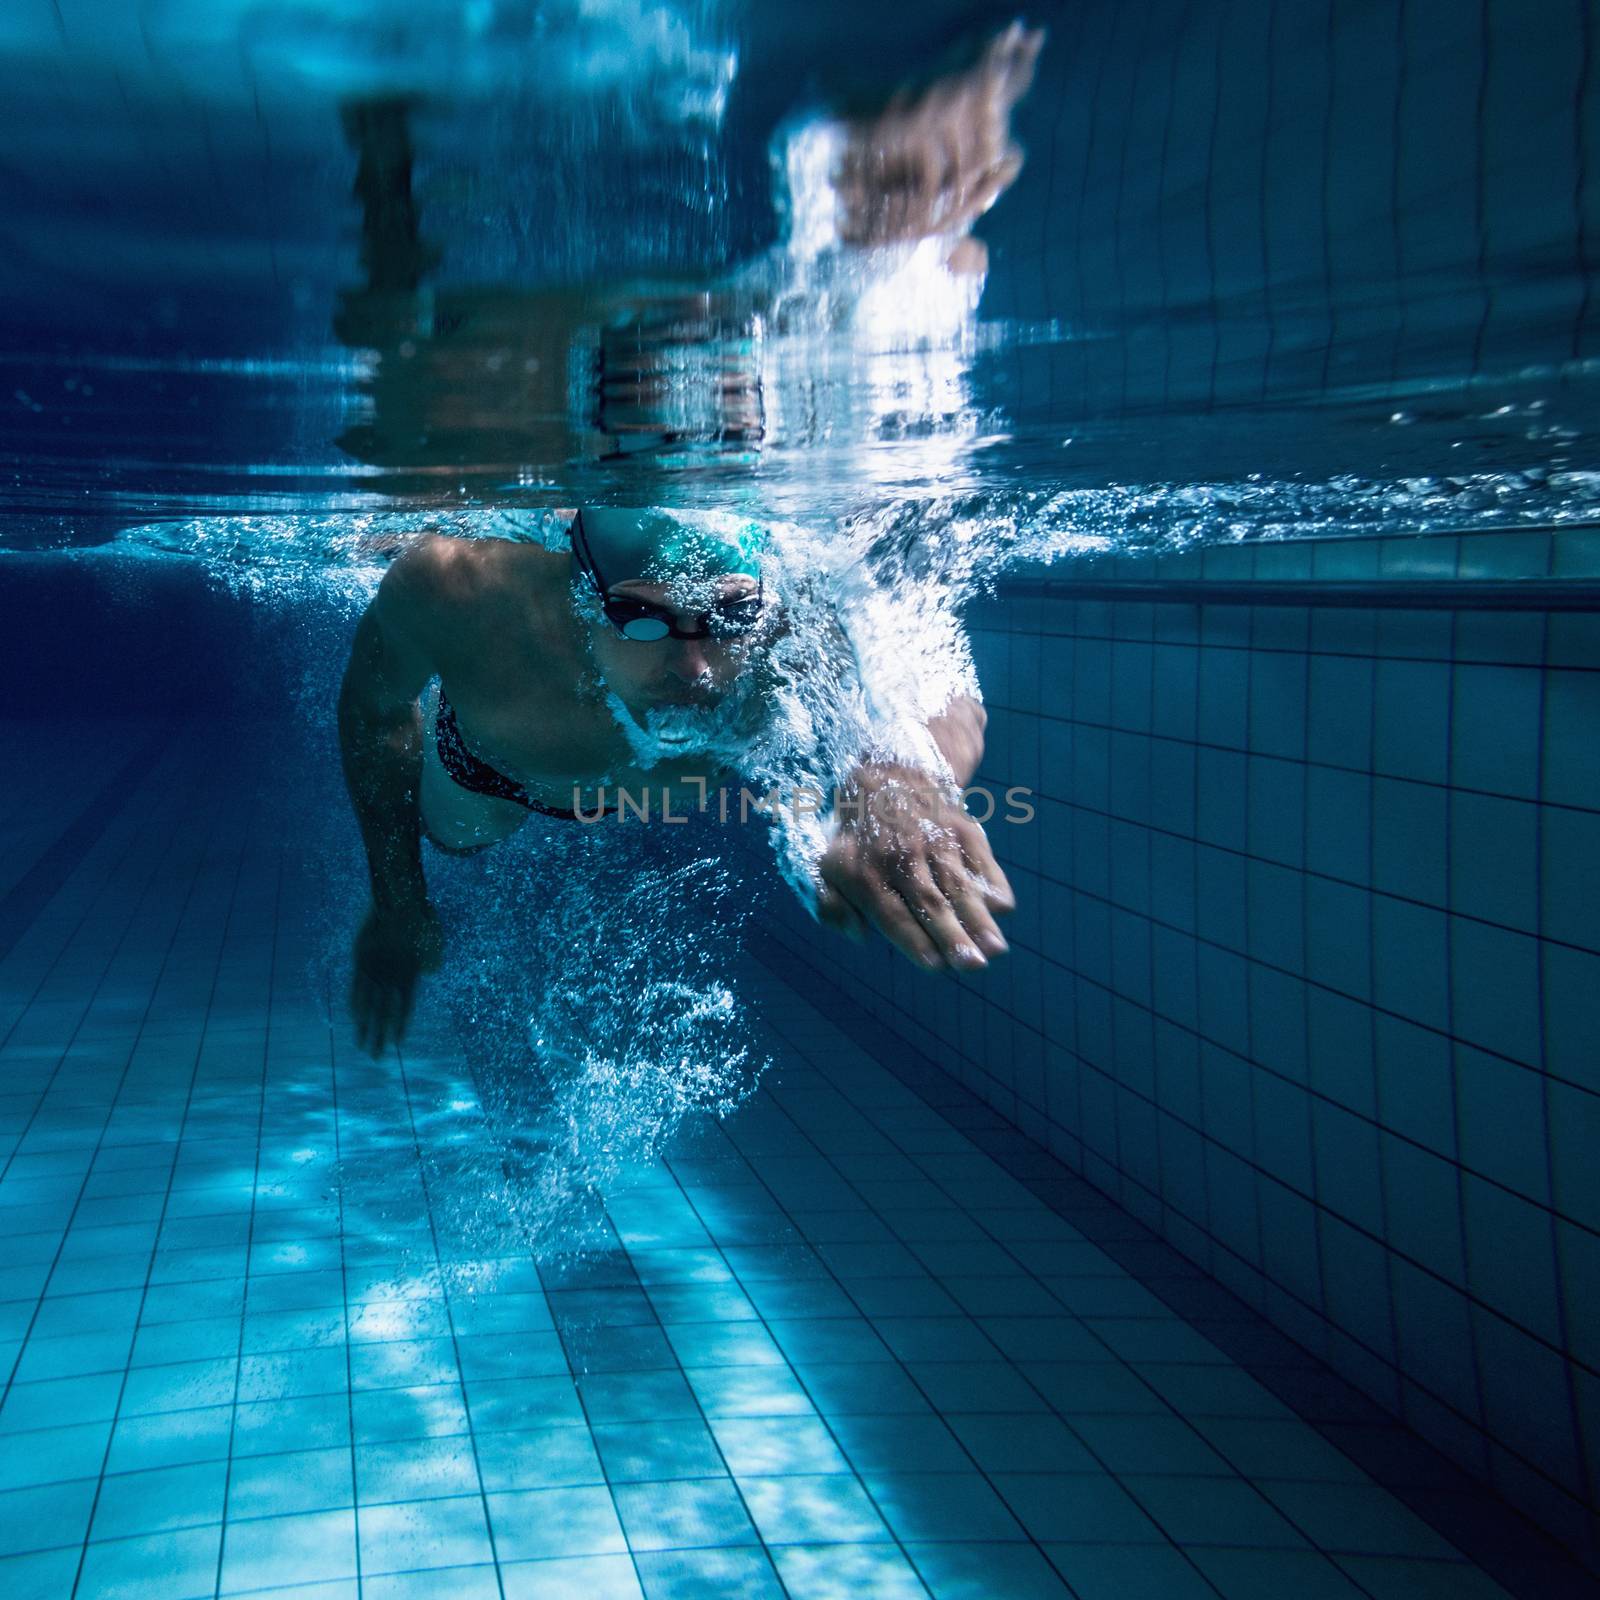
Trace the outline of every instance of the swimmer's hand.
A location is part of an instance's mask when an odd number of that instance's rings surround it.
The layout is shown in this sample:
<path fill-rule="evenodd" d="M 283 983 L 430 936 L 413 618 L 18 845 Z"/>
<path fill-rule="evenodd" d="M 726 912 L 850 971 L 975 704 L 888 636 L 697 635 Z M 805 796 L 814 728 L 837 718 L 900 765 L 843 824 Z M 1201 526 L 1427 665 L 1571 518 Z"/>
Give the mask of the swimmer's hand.
<path fill-rule="evenodd" d="M 858 768 L 841 814 L 845 820 L 821 860 L 817 910 L 823 923 L 858 939 L 870 925 L 925 970 L 977 970 L 1009 948 L 994 918 L 1015 910 L 1015 898 L 981 827 L 964 809 L 930 789 L 926 773 L 887 763 Z"/>
<path fill-rule="evenodd" d="M 400 1044 L 410 1019 L 420 976 L 438 969 L 443 951 L 443 931 L 435 908 L 423 899 L 401 906 L 372 904 L 356 937 L 350 1005 L 358 1045 L 376 1059 L 387 1046 Z"/>
<path fill-rule="evenodd" d="M 1011 138 L 1010 114 L 1031 85 L 1044 34 L 1017 21 L 994 37 L 973 67 L 937 80 L 919 94 L 901 90 L 876 117 L 848 125 L 848 140 L 834 181 L 840 204 L 840 234 L 847 244 L 870 246 L 961 234 L 1009 188 L 1022 169 L 1022 151 Z M 979 240 L 951 253 L 954 270 L 981 271 L 986 261 Z"/>

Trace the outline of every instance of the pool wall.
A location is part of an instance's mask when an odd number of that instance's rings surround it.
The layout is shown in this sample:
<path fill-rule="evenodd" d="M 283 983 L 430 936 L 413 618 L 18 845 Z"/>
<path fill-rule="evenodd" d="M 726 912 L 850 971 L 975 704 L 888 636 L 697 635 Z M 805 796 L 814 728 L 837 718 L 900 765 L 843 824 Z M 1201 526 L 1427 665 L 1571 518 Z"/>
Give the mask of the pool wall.
<path fill-rule="evenodd" d="M 1075 416 L 1476 377 L 1600 354 L 1595 283 L 1600 225 L 1600 51 L 1594 8 L 1581 0 L 1374 3 L 1356 0 L 1090 0 L 1031 13 L 1051 30 L 1034 90 L 1016 113 L 1028 160 L 1015 188 L 979 226 L 994 250 L 984 316 L 1064 326 L 1071 339 L 1006 351 L 1004 397 L 1023 420 L 1037 412 L 1071 432 Z"/>
<path fill-rule="evenodd" d="M 1056 566 L 1047 580 L 1015 582 L 970 615 L 990 719 L 982 783 L 1036 788 L 1037 820 L 990 830 L 1019 898 L 1009 958 L 977 978 L 928 978 L 882 946 L 847 945 L 785 910 L 772 931 L 794 954 L 1340 1371 L 1562 1538 L 1591 1547 L 1600 1437 L 1600 906 L 1600 623 L 1594 610 L 1496 609 L 1600 598 L 1600 530 L 1317 541 Z M 1536 584 L 1505 596 L 1496 579 Z"/>

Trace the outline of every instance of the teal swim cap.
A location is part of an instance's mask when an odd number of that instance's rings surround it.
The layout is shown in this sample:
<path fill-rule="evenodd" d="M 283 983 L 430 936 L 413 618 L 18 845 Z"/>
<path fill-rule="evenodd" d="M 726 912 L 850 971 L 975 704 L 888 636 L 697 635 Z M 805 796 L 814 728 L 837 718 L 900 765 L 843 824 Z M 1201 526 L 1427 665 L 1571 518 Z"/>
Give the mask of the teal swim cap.
<path fill-rule="evenodd" d="M 584 507 L 579 511 L 572 530 L 573 548 L 581 565 L 587 570 L 603 595 L 613 584 L 636 578 L 655 581 L 740 574 L 760 578 L 760 555 L 766 541 L 766 528 L 752 519 L 715 511 L 692 512 L 655 508 Z"/>

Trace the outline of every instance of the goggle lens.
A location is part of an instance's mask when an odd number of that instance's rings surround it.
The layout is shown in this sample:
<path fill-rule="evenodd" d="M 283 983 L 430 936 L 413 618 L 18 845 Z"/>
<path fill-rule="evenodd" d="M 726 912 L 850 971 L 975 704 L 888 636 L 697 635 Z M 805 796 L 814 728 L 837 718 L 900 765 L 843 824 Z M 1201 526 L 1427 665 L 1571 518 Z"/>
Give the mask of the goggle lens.
<path fill-rule="evenodd" d="M 724 603 L 696 619 L 703 625 L 692 630 L 678 626 L 676 615 L 641 602 L 608 599 L 604 604 L 605 613 L 624 638 L 639 642 L 656 642 L 670 636 L 681 639 L 737 636 L 750 631 L 759 623 L 765 603 L 758 594 Z"/>

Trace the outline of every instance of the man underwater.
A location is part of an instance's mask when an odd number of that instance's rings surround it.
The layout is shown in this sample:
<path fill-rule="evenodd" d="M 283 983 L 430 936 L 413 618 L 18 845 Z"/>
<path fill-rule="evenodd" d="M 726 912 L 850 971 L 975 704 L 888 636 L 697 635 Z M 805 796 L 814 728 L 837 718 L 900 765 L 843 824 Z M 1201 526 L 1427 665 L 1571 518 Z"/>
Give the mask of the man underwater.
<path fill-rule="evenodd" d="M 596 815 L 607 796 L 649 789 L 681 817 L 738 776 L 773 707 L 762 686 L 806 596 L 786 590 L 760 525 L 716 514 L 585 507 L 570 519 L 570 550 L 499 539 L 424 538 L 396 559 L 360 622 L 340 695 L 339 722 L 344 770 L 367 852 L 373 900 L 355 942 L 351 1005 L 359 1044 L 375 1055 L 404 1036 L 420 977 L 438 966 L 444 941 L 423 872 L 422 840 L 458 853 L 484 848 L 514 832 L 532 811 L 567 818 Z M 953 692 L 898 739 L 866 742 L 841 782 L 843 796 L 809 865 L 820 920 L 857 936 L 872 927 L 928 971 L 978 969 L 1007 948 L 995 920 L 1015 904 L 981 826 L 951 798 L 973 778 L 983 751 L 984 712 L 972 693 Z M 567 369 L 564 319 L 552 302 L 537 315 L 470 300 L 458 314 L 416 294 L 426 257 L 416 233 L 403 114 L 383 105 L 347 119 L 361 147 L 370 287 L 345 305 L 340 336 L 367 346 L 404 334 L 378 372 L 399 375 L 374 397 L 378 424 L 348 438 L 346 449 L 387 466 L 471 457 L 481 445 L 482 415 L 535 419 L 560 414 L 559 396 L 524 391 Z M 952 278 L 981 276 L 986 259 L 969 226 L 1015 178 L 1022 159 L 1009 137 L 1009 113 L 1029 85 L 1042 36 L 1017 24 L 996 35 L 973 67 L 895 97 L 877 117 L 825 127 L 836 247 L 864 251 L 929 243 Z M 476 365 L 469 370 L 474 430 L 459 451 L 439 407 L 455 390 L 427 375 L 417 340 L 419 306 L 444 362 L 457 326 L 526 329 L 551 345 L 497 366 L 523 375 L 510 405 L 489 403 Z M 737 440 L 761 437 L 745 391 L 723 386 Z M 849 651 L 841 629 L 804 630 L 819 658 Z M 611 388 L 634 407 L 657 383 L 644 369 Z M 613 421 L 614 406 L 600 422 L 607 437 L 650 434 L 649 422 Z M 518 439 L 523 459 L 539 459 L 541 444 Z M 938 797 L 935 814 L 905 797 Z M 819 678 L 840 663 L 813 659 Z"/>
<path fill-rule="evenodd" d="M 734 776 L 739 751 L 770 712 L 759 683 L 783 626 L 782 600 L 768 580 L 760 525 L 718 514 L 586 508 L 572 516 L 570 553 L 524 543 L 428 536 L 394 561 L 358 626 L 339 699 L 339 730 L 346 778 L 366 848 L 373 901 L 356 939 L 351 1004 L 359 1043 L 375 1055 L 404 1035 L 419 978 L 441 961 L 443 932 L 426 888 L 421 841 L 459 854 L 485 848 L 517 831 L 531 812 L 571 820 L 598 815 L 623 792 L 657 794 L 680 817 L 701 807 Z M 893 755 L 860 760 L 849 773 L 818 870 L 818 916 L 843 932 L 872 927 L 929 970 L 974 970 L 1007 948 L 994 917 L 1013 909 L 1013 896 L 980 825 L 957 806 L 931 809 L 902 798 L 951 793 L 969 783 L 982 756 L 984 712 L 972 697 L 960 694 L 924 724 L 931 759 L 920 765 Z"/>

